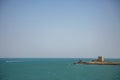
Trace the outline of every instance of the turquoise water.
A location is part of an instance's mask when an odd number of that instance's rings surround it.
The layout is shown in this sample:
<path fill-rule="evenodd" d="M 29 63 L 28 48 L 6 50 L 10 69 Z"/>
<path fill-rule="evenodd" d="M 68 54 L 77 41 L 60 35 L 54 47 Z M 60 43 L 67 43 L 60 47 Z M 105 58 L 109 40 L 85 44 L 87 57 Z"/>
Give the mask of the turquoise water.
<path fill-rule="evenodd" d="M 1 58 L 0 61 L 0 80 L 120 80 L 120 66 L 116 65 L 84 65 L 80 64 L 78 65 L 74 65 L 73 62 L 80 60 L 78 59 L 45 59 L 36 59 L 28 58 L 30 59 L 25 58 L 13 59 L 9 59 Z M 107 59 L 110 61 L 120 61 L 120 59 Z M 83 59 L 86 61 L 92 60 L 90 59 Z"/>

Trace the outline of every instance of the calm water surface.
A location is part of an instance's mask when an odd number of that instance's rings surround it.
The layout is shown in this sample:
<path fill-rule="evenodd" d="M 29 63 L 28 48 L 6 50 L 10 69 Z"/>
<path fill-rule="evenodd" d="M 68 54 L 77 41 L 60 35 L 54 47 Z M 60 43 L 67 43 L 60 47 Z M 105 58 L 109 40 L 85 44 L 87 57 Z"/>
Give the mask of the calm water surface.
<path fill-rule="evenodd" d="M 78 64 L 80 65 L 74 65 L 73 62 L 80 60 L 78 59 L 51 59 L 45 58 L 47 59 L 43 59 L 25 58 L 27 59 L 23 58 L 22 59 L 18 58 L 11 59 L 1 58 L 0 61 L 0 80 L 120 80 L 120 66 L 116 65 L 84 65 Z M 120 61 L 120 59 L 108 59 L 108 61 Z M 89 61 L 92 59 L 84 59 L 84 61 Z"/>

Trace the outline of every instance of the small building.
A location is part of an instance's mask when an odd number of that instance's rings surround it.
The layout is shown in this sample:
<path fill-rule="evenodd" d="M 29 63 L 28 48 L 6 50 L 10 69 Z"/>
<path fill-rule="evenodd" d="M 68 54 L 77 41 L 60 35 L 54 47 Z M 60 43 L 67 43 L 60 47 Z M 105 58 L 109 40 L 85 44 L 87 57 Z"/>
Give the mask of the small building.
<path fill-rule="evenodd" d="M 93 62 L 104 62 L 104 57 L 102 56 L 98 56 L 98 58 L 94 60 L 91 61 Z"/>
<path fill-rule="evenodd" d="M 97 60 L 101 62 L 104 62 L 104 57 L 102 56 L 98 56 L 98 59 Z"/>

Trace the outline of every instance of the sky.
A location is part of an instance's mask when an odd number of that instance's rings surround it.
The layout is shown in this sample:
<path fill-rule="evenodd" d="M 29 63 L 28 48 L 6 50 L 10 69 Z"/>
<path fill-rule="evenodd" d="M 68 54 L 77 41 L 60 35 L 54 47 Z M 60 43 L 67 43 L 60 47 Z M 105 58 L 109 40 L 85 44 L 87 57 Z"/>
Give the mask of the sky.
<path fill-rule="evenodd" d="M 120 58 L 120 1 L 118 0 L 0 0 L 0 58 L 95 58 L 102 55 L 107 58 Z"/>

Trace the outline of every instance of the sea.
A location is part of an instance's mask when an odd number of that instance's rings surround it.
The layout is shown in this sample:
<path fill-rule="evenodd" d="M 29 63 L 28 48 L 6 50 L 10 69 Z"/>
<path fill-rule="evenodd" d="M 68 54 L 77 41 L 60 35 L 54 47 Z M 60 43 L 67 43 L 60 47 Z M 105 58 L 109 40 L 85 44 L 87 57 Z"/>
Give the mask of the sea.
<path fill-rule="evenodd" d="M 120 66 L 118 65 L 92 65 L 78 64 L 74 64 L 72 63 L 76 62 L 80 60 L 77 58 L 0 58 L 0 80 L 120 80 Z M 108 61 L 120 61 L 120 59 L 105 59 Z M 84 58 L 81 60 L 85 61 L 89 61 L 93 59 L 89 58 Z"/>

